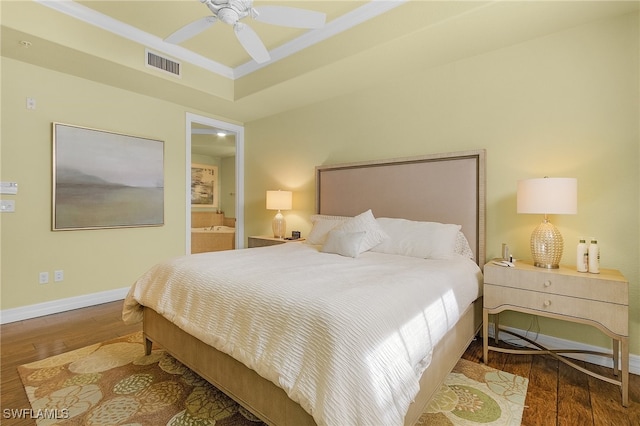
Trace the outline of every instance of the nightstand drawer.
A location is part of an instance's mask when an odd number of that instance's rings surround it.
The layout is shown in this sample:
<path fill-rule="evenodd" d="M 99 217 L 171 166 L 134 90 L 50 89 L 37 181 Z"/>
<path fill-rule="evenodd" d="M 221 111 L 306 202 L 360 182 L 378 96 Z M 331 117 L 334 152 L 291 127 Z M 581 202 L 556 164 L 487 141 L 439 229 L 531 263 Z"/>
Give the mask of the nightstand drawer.
<path fill-rule="evenodd" d="M 493 265 L 484 269 L 485 283 L 551 294 L 562 295 L 623 305 L 628 305 L 628 285 L 626 281 L 617 271 L 603 270 L 601 274 L 594 274 L 574 272 L 565 267 L 559 270 L 546 270 L 518 263 L 517 268 L 509 268 Z"/>
<path fill-rule="evenodd" d="M 548 316 L 552 314 L 567 317 L 580 322 L 599 324 L 614 333 L 623 336 L 628 336 L 628 306 L 592 300 L 514 288 L 485 284 L 484 291 L 484 308 L 491 310 L 513 309 L 518 310 L 526 309 L 536 311 L 536 314 Z"/>
<path fill-rule="evenodd" d="M 491 261 L 484 265 L 483 324 L 483 357 L 486 364 L 489 350 L 514 354 L 513 350 L 489 345 L 489 317 L 493 315 L 496 343 L 498 343 L 500 331 L 505 331 L 530 343 L 534 341 L 500 327 L 499 322 L 500 313 L 504 311 L 514 311 L 549 318 L 594 326 L 613 340 L 613 352 L 595 352 L 590 350 L 583 352 L 613 358 L 614 376 L 621 372 L 619 380 L 613 380 L 606 376 L 591 372 L 567 360 L 562 354 L 567 352 L 562 349 L 549 349 L 538 343 L 534 343 L 538 350 L 523 349 L 514 351 L 525 354 L 549 354 L 575 368 L 594 377 L 621 386 L 623 407 L 629 405 L 629 358 L 628 281 L 618 270 L 602 269 L 600 274 L 579 273 L 574 268 L 561 266 L 557 269 L 550 270 L 534 267 L 530 262 L 518 262 L 512 267 L 499 266 Z M 571 353 L 583 351 L 570 350 Z"/>

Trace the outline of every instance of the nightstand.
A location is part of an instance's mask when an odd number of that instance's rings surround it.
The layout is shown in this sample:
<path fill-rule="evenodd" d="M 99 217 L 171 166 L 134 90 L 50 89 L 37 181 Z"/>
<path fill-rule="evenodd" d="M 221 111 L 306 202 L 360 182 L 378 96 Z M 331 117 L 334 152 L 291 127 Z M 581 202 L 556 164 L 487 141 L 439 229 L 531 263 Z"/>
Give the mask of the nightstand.
<path fill-rule="evenodd" d="M 304 241 L 304 238 L 293 240 L 289 240 L 267 236 L 249 236 L 248 239 L 248 248 L 252 248 L 259 247 L 269 246 L 281 244 L 289 242 L 295 242 Z"/>
<path fill-rule="evenodd" d="M 548 354 L 569 365 L 591 376 L 620 386 L 622 393 L 622 406 L 628 406 L 629 353 L 628 340 L 628 282 L 618 270 L 602 269 L 600 274 L 581 273 L 572 268 L 562 266 L 558 269 L 546 269 L 535 267 L 527 262 L 517 261 L 514 267 L 499 266 L 490 261 L 484 268 L 483 339 L 483 361 L 487 363 L 489 350 L 501 352 L 521 354 Z M 499 331 L 498 313 L 508 310 L 590 325 L 596 328 L 613 339 L 613 354 L 587 352 L 612 358 L 614 373 L 620 380 L 615 380 L 589 371 L 572 362 L 561 354 L 581 352 L 576 350 L 548 349 L 533 341 L 506 330 L 500 330 L 504 333 L 512 334 L 540 349 L 539 350 L 519 349 L 507 349 L 489 345 L 488 336 L 488 325 L 489 315 L 493 314 L 495 338 L 497 344 Z"/>

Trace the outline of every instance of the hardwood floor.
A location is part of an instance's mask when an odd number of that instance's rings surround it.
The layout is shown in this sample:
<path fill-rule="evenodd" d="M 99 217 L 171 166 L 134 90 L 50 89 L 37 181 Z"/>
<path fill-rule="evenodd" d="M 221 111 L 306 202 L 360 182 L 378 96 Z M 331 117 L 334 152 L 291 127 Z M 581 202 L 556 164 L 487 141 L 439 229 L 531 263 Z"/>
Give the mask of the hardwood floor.
<path fill-rule="evenodd" d="M 529 385 L 522 424 L 527 426 L 546 425 L 613 426 L 640 425 L 640 375 L 630 375 L 630 406 L 624 409 L 620 402 L 620 391 L 618 387 L 587 376 L 547 356 L 514 355 L 490 352 L 489 365 L 498 369 L 529 378 Z M 2 409 L 1 425 L 35 425 L 34 420 L 10 418 L 8 410 L 30 409 L 29 403 L 16 369 L 19 365 L 132 333 L 141 330 L 141 325 L 124 325 L 120 317 L 122 302 L 114 302 L 0 326 L 1 352 L 1 370 L 0 405 Z M 482 344 L 480 339 L 475 339 L 462 357 L 475 362 L 482 362 Z M 610 369 L 588 364 L 587 368 L 612 377 Z"/>
<path fill-rule="evenodd" d="M 541 425 L 582 426 L 592 425 L 597 426 L 640 426 L 640 376 L 631 374 L 629 390 L 630 406 L 625 409 L 621 404 L 621 392 L 618 386 L 604 382 L 582 373 L 547 355 L 518 355 L 489 352 L 489 366 L 530 379 L 529 380 L 522 425 L 531 426 Z M 467 349 L 462 358 L 477 362 L 482 362 L 482 341 L 478 337 Z M 608 377 L 615 378 L 611 369 L 579 361 L 575 363 L 583 367 Z"/>
<path fill-rule="evenodd" d="M 8 324 L 0 326 L 1 370 L 0 403 L 2 410 L 1 425 L 35 425 L 34 420 L 12 418 L 6 410 L 18 410 L 31 408 L 21 381 L 17 372 L 17 366 L 125 335 L 142 330 L 141 324 L 125 325 L 121 318 L 122 301 L 119 301 Z"/>

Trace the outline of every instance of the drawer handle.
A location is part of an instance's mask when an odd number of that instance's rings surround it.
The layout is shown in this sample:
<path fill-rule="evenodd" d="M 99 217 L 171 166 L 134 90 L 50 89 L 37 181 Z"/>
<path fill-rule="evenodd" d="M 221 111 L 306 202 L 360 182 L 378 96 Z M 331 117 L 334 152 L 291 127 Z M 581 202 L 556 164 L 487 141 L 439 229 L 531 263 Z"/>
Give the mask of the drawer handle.
<path fill-rule="evenodd" d="M 550 280 L 546 280 L 543 285 L 545 286 L 543 287 L 547 287 L 551 286 L 551 282 Z"/>
<path fill-rule="evenodd" d="M 547 307 L 549 307 L 551 305 L 551 301 L 549 300 L 545 300 L 544 302 L 544 306 Z"/>

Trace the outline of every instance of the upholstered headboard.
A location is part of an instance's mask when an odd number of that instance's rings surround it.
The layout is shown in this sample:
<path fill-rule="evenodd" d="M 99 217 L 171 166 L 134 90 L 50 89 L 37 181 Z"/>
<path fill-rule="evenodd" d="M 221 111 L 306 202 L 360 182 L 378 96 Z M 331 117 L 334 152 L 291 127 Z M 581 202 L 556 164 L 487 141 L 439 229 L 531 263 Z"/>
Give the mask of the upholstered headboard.
<path fill-rule="evenodd" d="M 460 224 L 474 254 L 477 263 L 483 267 L 485 260 L 485 150 L 468 151 L 438 154 L 416 157 L 321 166 L 316 166 L 316 210 L 319 214 L 354 216 L 371 208 L 375 217 L 387 217 Z"/>

